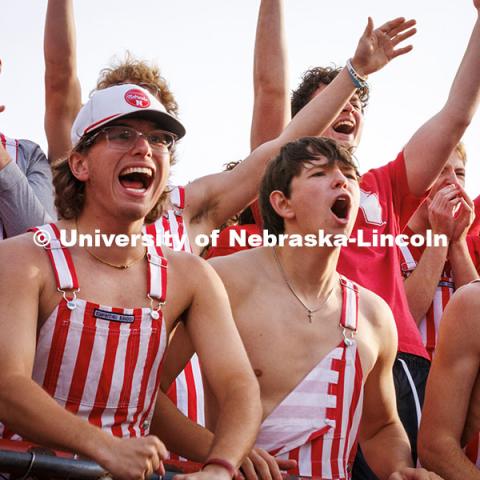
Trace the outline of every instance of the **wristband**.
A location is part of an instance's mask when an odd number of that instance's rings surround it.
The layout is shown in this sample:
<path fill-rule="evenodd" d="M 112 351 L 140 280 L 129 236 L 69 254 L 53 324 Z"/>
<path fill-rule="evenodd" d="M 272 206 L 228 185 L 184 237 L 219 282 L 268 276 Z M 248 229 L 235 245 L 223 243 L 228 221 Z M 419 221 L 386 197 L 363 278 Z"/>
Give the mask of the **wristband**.
<path fill-rule="evenodd" d="M 352 81 L 354 85 L 357 89 L 368 88 L 367 78 L 365 77 L 361 77 L 356 71 L 353 66 L 350 58 L 346 63 L 346 67 Z"/>
<path fill-rule="evenodd" d="M 218 458 L 210 458 L 203 464 L 201 470 L 204 470 L 205 467 L 209 465 L 215 465 L 220 466 L 226 469 L 230 475 L 231 479 L 232 478 L 236 475 L 236 470 L 234 466 L 229 462 L 226 460 Z"/>

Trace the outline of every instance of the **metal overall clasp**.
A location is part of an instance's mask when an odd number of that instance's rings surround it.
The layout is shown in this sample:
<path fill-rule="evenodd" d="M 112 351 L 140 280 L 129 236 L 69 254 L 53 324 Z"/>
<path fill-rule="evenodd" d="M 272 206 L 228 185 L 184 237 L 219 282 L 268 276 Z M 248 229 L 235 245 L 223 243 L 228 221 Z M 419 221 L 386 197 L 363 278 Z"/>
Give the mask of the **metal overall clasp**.
<path fill-rule="evenodd" d="M 165 302 L 157 301 L 157 304 L 155 304 L 155 300 L 149 295 L 151 294 L 147 294 L 148 299 L 149 297 L 150 303 L 150 315 L 152 319 L 157 320 L 160 318 L 160 311 L 166 304 L 166 300 Z"/>
<path fill-rule="evenodd" d="M 71 298 L 68 298 L 68 292 L 60 288 L 57 288 L 57 291 L 61 293 L 67 305 L 67 308 L 72 311 L 76 309 L 77 305 L 77 295 L 76 295 L 80 290 L 80 288 L 71 291 Z"/>

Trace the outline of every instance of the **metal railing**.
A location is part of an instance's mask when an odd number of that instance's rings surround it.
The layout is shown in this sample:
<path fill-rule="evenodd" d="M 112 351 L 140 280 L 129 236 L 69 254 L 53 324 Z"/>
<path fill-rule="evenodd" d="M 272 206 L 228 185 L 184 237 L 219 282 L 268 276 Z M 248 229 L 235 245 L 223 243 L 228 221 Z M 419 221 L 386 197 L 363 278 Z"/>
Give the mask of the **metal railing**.
<path fill-rule="evenodd" d="M 9 474 L 10 478 L 22 479 L 25 480 L 29 477 L 35 477 L 41 479 L 95 480 L 108 479 L 112 478 L 105 469 L 93 461 L 86 459 L 62 456 L 57 456 L 56 452 L 39 447 L 35 447 L 31 448 L 27 451 L 23 451 L 4 449 L 0 448 L 0 472 L 3 474 Z M 186 472 L 184 469 L 179 467 L 180 463 L 176 461 L 174 465 L 165 464 L 166 474 L 162 476 L 155 474 L 149 477 L 149 480 L 171 480 L 177 474 Z M 186 462 L 185 464 L 187 472 L 194 470 L 193 464 Z"/>

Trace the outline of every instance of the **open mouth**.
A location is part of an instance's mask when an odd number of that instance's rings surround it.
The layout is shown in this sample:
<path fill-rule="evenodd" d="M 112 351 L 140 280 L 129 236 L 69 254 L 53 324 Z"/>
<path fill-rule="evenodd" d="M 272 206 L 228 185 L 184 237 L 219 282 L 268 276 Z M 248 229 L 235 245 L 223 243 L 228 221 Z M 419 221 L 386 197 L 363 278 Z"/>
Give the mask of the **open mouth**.
<path fill-rule="evenodd" d="M 153 169 L 146 167 L 128 167 L 121 171 L 119 175 L 119 179 L 120 183 L 125 189 L 136 192 L 145 192 L 149 188 L 153 181 Z"/>
<path fill-rule="evenodd" d="M 348 220 L 351 202 L 350 204 L 350 199 L 347 195 L 343 195 L 336 198 L 336 199 L 331 207 L 332 212 L 338 219 L 343 220 Z"/>
<path fill-rule="evenodd" d="M 332 127 L 335 132 L 349 135 L 353 133 L 354 133 L 355 127 L 355 123 L 350 120 L 341 120 L 337 122 Z"/>

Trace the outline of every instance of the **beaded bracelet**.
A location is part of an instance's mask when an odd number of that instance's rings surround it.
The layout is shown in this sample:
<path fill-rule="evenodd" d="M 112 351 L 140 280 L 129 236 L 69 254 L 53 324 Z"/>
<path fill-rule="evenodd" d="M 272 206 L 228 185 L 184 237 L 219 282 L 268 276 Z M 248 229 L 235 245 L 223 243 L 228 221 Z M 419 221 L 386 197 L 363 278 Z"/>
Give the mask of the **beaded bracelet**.
<path fill-rule="evenodd" d="M 229 462 L 226 460 L 218 458 L 211 458 L 206 461 L 202 466 L 201 470 L 203 470 L 206 466 L 211 465 L 217 465 L 222 467 L 226 469 L 230 475 L 231 479 L 232 478 L 236 475 L 236 470 L 234 466 Z"/>
<path fill-rule="evenodd" d="M 353 66 L 351 62 L 351 58 L 346 62 L 346 66 L 351 79 L 354 85 L 357 89 L 367 88 L 368 87 L 367 78 L 363 77 L 360 76 L 356 71 Z"/>

